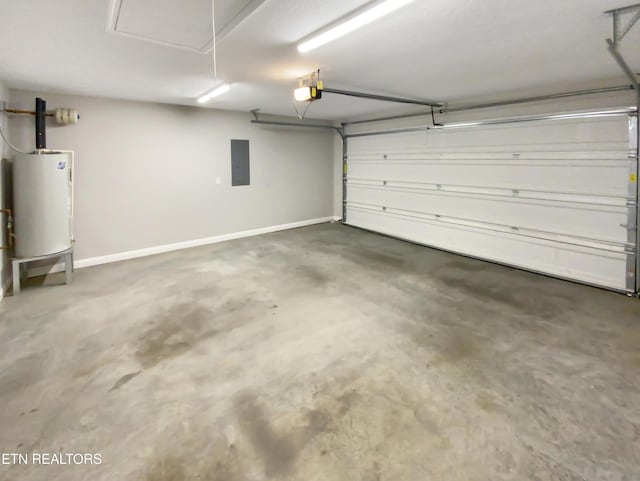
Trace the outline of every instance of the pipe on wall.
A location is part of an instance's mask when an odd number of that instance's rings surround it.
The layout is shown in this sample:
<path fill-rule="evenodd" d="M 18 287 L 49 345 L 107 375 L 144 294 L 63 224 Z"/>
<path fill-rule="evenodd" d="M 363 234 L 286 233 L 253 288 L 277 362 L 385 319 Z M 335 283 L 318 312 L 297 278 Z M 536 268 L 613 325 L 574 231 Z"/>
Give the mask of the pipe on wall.
<path fill-rule="evenodd" d="M 46 101 L 38 97 L 35 101 L 35 140 L 36 150 L 46 149 Z"/>

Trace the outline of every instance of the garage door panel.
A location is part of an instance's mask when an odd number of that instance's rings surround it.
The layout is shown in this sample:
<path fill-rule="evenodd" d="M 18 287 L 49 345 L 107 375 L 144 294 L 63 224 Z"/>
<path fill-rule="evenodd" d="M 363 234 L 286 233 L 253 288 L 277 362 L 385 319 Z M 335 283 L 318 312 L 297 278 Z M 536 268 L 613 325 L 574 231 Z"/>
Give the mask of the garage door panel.
<path fill-rule="evenodd" d="M 526 228 L 559 233 L 571 233 L 572 235 L 606 241 L 623 243 L 627 241 L 627 231 L 625 225 L 629 215 L 627 206 L 608 206 L 561 202 L 528 201 L 523 199 L 472 195 L 463 195 L 439 191 L 405 191 L 384 187 L 375 187 L 349 184 L 349 202 L 363 204 L 376 209 L 392 208 L 434 216 L 445 216 L 504 225 L 517 228 Z"/>
<path fill-rule="evenodd" d="M 349 224 L 420 243 L 562 277 L 630 292 L 636 291 L 637 245 L 635 226 L 637 219 L 637 116 L 621 110 L 614 115 L 545 120 L 488 125 L 479 127 L 354 137 L 347 139 L 346 220 Z"/>
<path fill-rule="evenodd" d="M 607 252 L 578 246 L 564 245 L 547 241 L 506 234 L 499 234 L 469 227 L 424 222 L 420 220 L 387 214 L 382 217 L 378 213 L 356 208 L 351 208 L 349 224 L 366 229 L 423 244 L 425 239 L 430 240 L 427 245 L 484 259 L 520 267 L 569 279 L 577 279 L 592 284 L 620 290 L 626 290 L 625 276 L 628 263 L 627 255 L 623 253 Z M 523 252 L 527 253 L 526 257 L 521 256 Z"/>
<path fill-rule="evenodd" d="M 546 121 L 531 123 L 514 123 L 447 130 L 434 129 L 427 132 L 413 132 L 371 137 L 358 137 L 349 140 L 349 154 L 408 152 L 423 152 L 431 150 L 445 152 L 449 150 L 459 151 L 508 152 L 526 152 L 532 150 L 560 152 L 579 152 L 616 151 L 628 147 L 629 131 L 628 116 L 616 116 Z M 509 143 L 504 143 L 505 137 L 509 137 Z"/>
<path fill-rule="evenodd" d="M 399 161 L 377 162 L 353 160 L 349 158 L 348 171 L 349 179 L 356 180 L 399 181 L 414 182 L 418 179 L 429 184 L 460 186 L 490 186 L 513 189 L 531 189 L 554 192 L 586 192 L 607 195 L 628 195 L 628 176 L 632 163 L 628 160 L 590 162 L 568 161 L 564 164 L 544 162 L 534 163 L 517 163 L 477 161 L 457 162 L 423 162 L 419 161 L 405 162 Z"/>

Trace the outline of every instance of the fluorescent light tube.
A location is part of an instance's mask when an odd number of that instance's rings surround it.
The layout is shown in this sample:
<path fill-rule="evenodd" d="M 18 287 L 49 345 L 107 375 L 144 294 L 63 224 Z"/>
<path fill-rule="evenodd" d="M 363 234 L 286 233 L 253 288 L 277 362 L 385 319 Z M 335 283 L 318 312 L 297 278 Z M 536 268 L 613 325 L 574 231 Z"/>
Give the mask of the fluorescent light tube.
<path fill-rule="evenodd" d="M 394 11 L 413 1 L 414 0 L 386 0 L 356 16 L 298 45 L 298 51 L 303 52 L 307 52 L 343 36 Z"/>
<path fill-rule="evenodd" d="M 205 103 L 214 98 L 225 93 L 230 90 L 230 84 L 224 83 L 206 93 L 198 98 L 197 101 L 199 103 Z"/>

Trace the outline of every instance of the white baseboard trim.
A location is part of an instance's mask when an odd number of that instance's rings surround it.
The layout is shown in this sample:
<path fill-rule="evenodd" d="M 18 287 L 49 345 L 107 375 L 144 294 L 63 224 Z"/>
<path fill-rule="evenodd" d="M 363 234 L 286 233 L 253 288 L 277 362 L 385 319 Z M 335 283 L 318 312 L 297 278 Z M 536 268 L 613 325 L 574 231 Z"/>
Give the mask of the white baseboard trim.
<path fill-rule="evenodd" d="M 340 217 L 331 216 L 266 227 L 221 235 L 141 249 L 77 260 L 74 261 L 74 269 L 94 266 L 169 252 L 212 244 L 248 237 L 324 223 L 341 220 Z M 40 266 L 29 269 L 28 276 L 33 277 L 64 271 L 64 263 L 57 263 L 57 264 L 45 266 Z"/>

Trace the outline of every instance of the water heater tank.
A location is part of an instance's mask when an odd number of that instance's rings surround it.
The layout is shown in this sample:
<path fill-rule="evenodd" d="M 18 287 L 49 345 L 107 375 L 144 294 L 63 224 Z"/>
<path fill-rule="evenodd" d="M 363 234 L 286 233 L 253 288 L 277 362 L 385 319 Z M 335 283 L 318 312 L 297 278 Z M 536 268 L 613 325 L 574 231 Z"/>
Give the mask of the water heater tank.
<path fill-rule="evenodd" d="M 14 159 L 13 166 L 14 213 L 15 227 L 15 249 L 16 257 L 33 257 L 53 254 L 70 248 L 72 243 L 71 202 L 71 180 L 69 155 L 65 153 L 36 153 L 32 154 L 20 154 Z"/>

